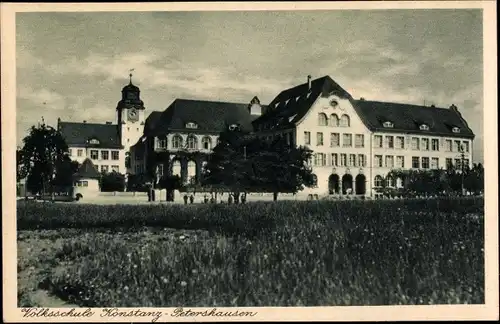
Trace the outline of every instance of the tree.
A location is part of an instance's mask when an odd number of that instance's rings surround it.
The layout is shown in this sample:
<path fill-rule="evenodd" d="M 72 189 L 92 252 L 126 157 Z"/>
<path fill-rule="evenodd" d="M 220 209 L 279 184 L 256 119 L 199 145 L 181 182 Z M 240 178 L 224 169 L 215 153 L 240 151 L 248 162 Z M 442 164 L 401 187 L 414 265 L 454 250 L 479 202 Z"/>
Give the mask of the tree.
<path fill-rule="evenodd" d="M 271 142 L 263 142 L 259 141 L 262 145 L 257 145 L 259 148 L 252 157 L 252 161 L 254 173 L 254 184 L 265 191 L 273 193 L 273 200 L 277 200 L 278 193 L 296 193 L 304 189 L 304 187 L 311 187 L 316 183 L 311 169 L 306 162 L 312 158 L 312 151 L 305 147 L 298 147 L 289 145 L 286 141 L 284 137 L 279 136 Z"/>
<path fill-rule="evenodd" d="M 55 168 L 55 176 L 52 183 L 55 188 L 59 188 L 59 191 L 66 191 L 69 186 L 70 188 L 73 184 L 73 175 L 79 170 L 80 164 L 76 161 L 72 161 L 68 155 L 65 155 L 60 161 L 56 161 Z"/>
<path fill-rule="evenodd" d="M 256 136 L 237 131 L 227 131 L 222 133 L 219 138 L 219 143 L 214 149 L 206 166 L 206 172 L 203 177 L 205 185 L 218 185 L 227 189 L 234 194 L 236 204 L 241 192 L 255 191 L 272 192 L 276 201 L 279 192 L 296 193 L 305 187 L 314 185 L 314 177 L 307 163 L 312 155 L 312 151 L 304 147 L 290 146 L 282 137 L 278 137 L 272 142 L 264 142 Z"/>
<path fill-rule="evenodd" d="M 23 140 L 24 144 L 19 154 L 21 169 L 18 177 L 22 178 L 26 177 L 26 186 L 29 191 L 33 193 L 40 193 L 44 192 L 49 188 L 53 193 L 53 182 L 56 176 L 56 165 L 62 166 L 67 160 L 68 147 L 63 137 L 57 130 L 52 127 L 47 125 L 43 122 L 37 126 L 32 126 L 28 135 Z"/>
<path fill-rule="evenodd" d="M 204 174 L 201 178 L 202 184 L 206 186 L 219 187 L 223 190 L 232 192 L 236 203 L 239 201 L 239 193 L 248 191 L 252 182 L 251 167 L 250 161 L 247 158 L 247 148 L 252 142 L 252 138 L 247 134 L 238 130 L 231 131 L 229 130 L 221 133 L 219 137 L 219 143 L 213 148 L 213 153 L 209 155 Z"/>
<path fill-rule="evenodd" d="M 102 175 L 100 178 L 100 187 L 102 192 L 114 192 L 116 191 L 120 192 L 124 191 L 125 187 L 125 177 L 124 175 L 114 171 L 110 172 L 112 173 L 102 173 Z"/>

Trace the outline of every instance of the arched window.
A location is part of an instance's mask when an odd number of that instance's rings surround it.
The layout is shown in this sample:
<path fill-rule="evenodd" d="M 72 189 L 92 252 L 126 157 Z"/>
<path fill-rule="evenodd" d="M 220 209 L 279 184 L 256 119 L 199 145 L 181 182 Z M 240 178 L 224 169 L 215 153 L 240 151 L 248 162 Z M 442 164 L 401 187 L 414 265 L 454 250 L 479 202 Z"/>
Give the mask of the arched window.
<path fill-rule="evenodd" d="M 172 175 L 175 176 L 177 176 L 176 175 L 180 177 L 181 175 L 181 164 L 179 160 L 174 160 L 172 164 Z"/>
<path fill-rule="evenodd" d="M 380 175 L 376 175 L 378 176 L 375 176 L 374 182 L 374 186 L 377 187 L 383 187 L 383 184 L 384 180 Z"/>
<path fill-rule="evenodd" d="M 187 139 L 187 145 L 188 149 L 198 149 L 198 144 L 196 136 L 192 135 L 189 135 Z"/>
<path fill-rule="evenodd" d="M 386 179 L 387 187 L 391 187 L 392 188 L 396 187 L 396 181 L 394 177 L 390 176 L 389 175 Z"/>
<path fill-rule="evenodd" d="M 212 142 L 210 137 L 206 136 L 202 138 L 202 148 L 206 150 L 211 150 L 212 146 Z"/>
<path fill-rule="evenodd" d="M 330 119 L 330 126 L 337 127 L 339 126 L 339 116 L 338 118 L 337 114 L 331 114 Z"/>
<path fill-rule="evenodd" d="M 174 135 L 172 138 L 172 148 L 177 149 L 181 148 L 183 144 L 183 140 L 181 136 L 179 135 Z"/>
<path fill-rule="evenodd" d="M 318 116 L 318 122 L 319 126 L 327 126 L 328 124 L 328 120 L 326 114 L 322 113 L 319 113 Z"/>
<path fill-rule="evenodd" d="M 348 115 L 345 114 L 341 116 L 341 118 L 340 123 L 342 127 L 349 127 L 350 125 L 350 119 Z"/>
<path fill-rule="evenodd" d="M 194 183 L 196 178 L 196 163 L 193 161 L 189 161 L 187 164 L 187 181 L 190 183 Z"/>

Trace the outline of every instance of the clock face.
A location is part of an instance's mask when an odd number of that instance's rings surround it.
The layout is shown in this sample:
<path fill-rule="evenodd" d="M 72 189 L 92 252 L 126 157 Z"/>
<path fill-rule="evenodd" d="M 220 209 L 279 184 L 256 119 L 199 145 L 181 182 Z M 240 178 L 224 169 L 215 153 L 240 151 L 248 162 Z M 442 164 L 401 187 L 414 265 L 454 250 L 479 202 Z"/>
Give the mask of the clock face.
<path fill-rule="evenodd" d="M 132 122 L 138 121 L 138 112 L 137 110 L 133 108 L 128 111 L 128 120 Z"/>

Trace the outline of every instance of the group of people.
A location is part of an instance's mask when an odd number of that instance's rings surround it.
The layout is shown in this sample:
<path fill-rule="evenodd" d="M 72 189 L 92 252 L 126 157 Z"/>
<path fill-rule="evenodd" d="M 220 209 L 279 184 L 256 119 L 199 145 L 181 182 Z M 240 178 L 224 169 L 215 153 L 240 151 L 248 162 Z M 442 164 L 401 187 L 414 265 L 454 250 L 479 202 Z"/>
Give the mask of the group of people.
<path fill-rule="evenodd" d="M 203 203 L 217 203 L 217 201 L 212 192 L 210 199 L 207 194 L 204 194 L 203 199 Z M 194 204 L 194 193 L 189 196 L 186 194 L 183 196 L 184 204 L 188 204 L 188 200 L 190 204 Z M 232 204 L 235 200 L 233 194 L 229 193 L 228 195 L 227 202 L 228 204 Z M 240 202 L 245 204 L 246 200 L 246 193 L 242 193 L 240 197 Z M 222 199 L 222 193 L 220 203 L 224 203 Z"/>

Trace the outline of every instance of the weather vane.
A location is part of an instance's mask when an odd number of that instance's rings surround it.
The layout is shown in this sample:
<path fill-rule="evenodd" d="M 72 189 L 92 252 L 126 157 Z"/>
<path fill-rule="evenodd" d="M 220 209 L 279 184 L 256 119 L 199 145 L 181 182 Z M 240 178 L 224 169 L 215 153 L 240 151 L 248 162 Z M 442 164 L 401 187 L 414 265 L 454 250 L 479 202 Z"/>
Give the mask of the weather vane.
<path fill-rule="evenodd" d="M 129 70 L 130 83 L 132 83 L 132 72 L 136 69 L 134 68 L 133 68 Z"/>

